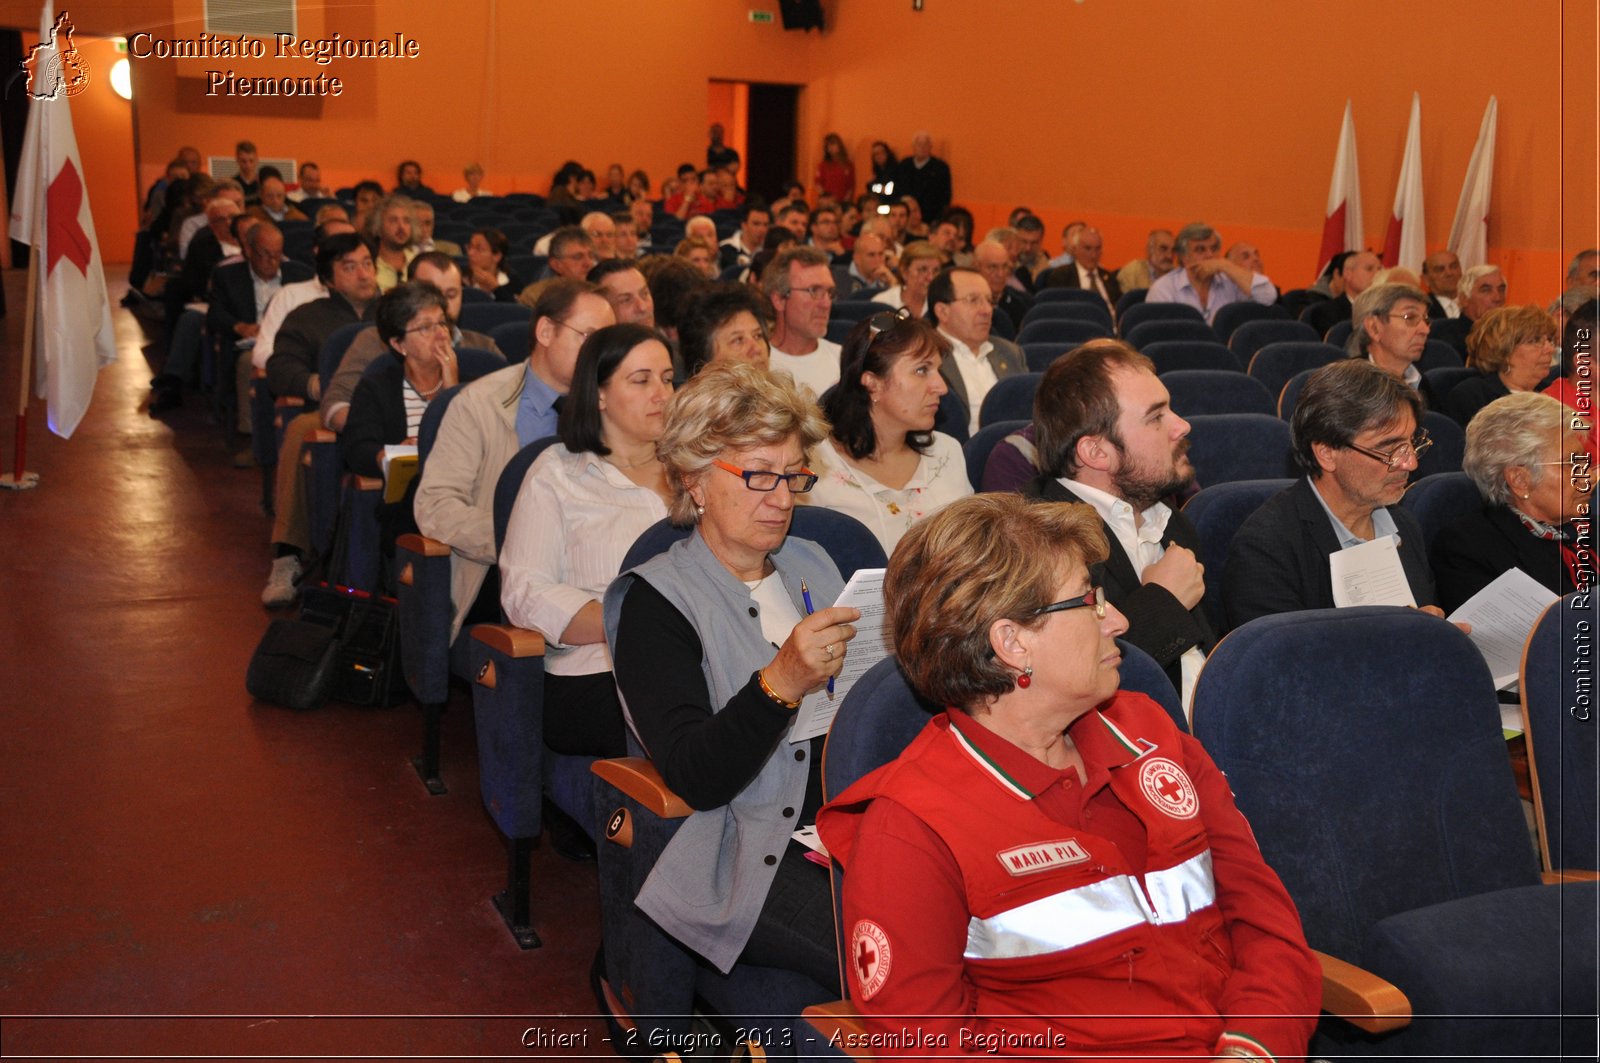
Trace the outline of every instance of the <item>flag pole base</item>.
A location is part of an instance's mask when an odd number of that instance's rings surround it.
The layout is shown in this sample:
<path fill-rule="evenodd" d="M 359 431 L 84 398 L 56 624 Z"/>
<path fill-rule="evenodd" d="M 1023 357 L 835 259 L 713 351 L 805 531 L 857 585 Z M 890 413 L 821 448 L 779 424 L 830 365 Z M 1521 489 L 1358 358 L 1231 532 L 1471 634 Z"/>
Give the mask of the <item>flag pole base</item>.
<path fill-rule="evenodd" d="M 37 472 L 25 471 L 19 475 L 11 473 L 0 474 L 0 489 L 20 491 L 33 489 L 39 487 L 40 477 Z"/>

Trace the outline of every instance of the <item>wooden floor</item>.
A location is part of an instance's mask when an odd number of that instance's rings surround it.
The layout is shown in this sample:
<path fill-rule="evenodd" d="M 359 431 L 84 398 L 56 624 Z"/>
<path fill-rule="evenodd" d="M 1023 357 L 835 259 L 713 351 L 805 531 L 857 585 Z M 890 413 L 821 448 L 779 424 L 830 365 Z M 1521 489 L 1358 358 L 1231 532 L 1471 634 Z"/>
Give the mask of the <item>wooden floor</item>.
<path fill-rule="evenodd" d="M 146 331 L 129 311 L 114 309 L 119 360 L 100 374 L 91 410 L 71 441 L 47 433 L 42 401 L 31 405 L 26 464 L 43 478 L 36 491 L 0 492 L 0 990 L 4 1055 L 58 1058 L 531 1058 L 522 1038 L 567 1033 L 587 1040 L 558 1054 L 611 1056 L 586 980 L 598 937 L 594 866 L 567 864 L 546 847 L 534 853 L 535 917 L 544 948 L 518 951 L 488 900 L 504 883 L 504 848 L 479 799 L 469 697 L 458 690 L 445 723 L 443 771 L 449 794 L 429 798 L 409 765 L 422 733 L 414 706 L 377 710 L 337 706 L 302 714 L 253 703 L 242 685 L 246 663 L 269 618 L 258 598 L 270 561 L 257 471 L 236 469 L 202 398 L 158 421 L 144 410 L 150 373 Z M 0 359 L 0 468 L 11 469 L 25 275 L 7 270 L 5 344 Z M 120 271 L 110 277 L 113 301 L 125 291 Z"/>

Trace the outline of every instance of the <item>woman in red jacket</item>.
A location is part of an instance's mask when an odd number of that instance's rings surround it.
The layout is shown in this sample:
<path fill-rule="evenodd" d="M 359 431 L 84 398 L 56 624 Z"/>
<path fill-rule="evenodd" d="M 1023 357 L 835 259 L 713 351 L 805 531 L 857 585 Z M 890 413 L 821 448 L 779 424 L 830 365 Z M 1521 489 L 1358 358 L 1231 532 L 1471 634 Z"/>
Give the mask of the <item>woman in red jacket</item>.
<path fill-rule="evenodd" d="M 827 133 L 823 145 L 824 157 L 818 164 L 815 179 L 819 199 L 824 194 L 831 196 L 841 205 L 851 202 L 854 196 L 855 176 L 853 165 L 841 137 L 836 133 Z"/>
<path fill-rule="evenodd" d="M 1202 748 L 1146 696 L 1119 690 L 1119 635 L 1127 623 L 1090 583 L 1089 570 L 1107 551 L 1099 519 L 1087 505 L 1027 502 L 1014 495 L 987 493 L 953 503 L 909 531 L 891 559 L 884 590 L 897 653 L 910 682 L 927 698 L 953 707 L 933 719 L 897 760 L 858 781 L 818 816 L 822 839 L 844 868 L 845 968 L 877 1051 L 925 1054 L 1105 1057 L 1230 1056 L 1265 1059 L 1304 1054 L 1319 1009 L 1320 969 L 1305 943 L 1295 907 L 1260 853 L 1223 777 Z"/>

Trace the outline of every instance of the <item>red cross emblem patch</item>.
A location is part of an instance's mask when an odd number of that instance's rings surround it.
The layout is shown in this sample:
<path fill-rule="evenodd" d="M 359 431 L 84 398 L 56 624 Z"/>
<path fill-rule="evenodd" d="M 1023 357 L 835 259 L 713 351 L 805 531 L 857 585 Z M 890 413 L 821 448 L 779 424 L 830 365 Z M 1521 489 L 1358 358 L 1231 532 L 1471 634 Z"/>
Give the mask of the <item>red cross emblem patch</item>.
<path fill-rule="evenodd" d="M 869 1000 L 885 985 L 891 969 L 891 956 L 889 940 L 882 928 L 870 920 L 859 920 L 853 929 L 850 950 L 850 963 L 858 983 L 862 1000 Z"/>
<path fill-rule="evenodd" d="M 1198 813 L 1198 799 L 1191 780 L 1180 766 L 1168 758 L 1156 757 L 1148 760 L 1141 766 L 1139 777 L 1141 789 L 1152 805 L 1164 813 L 1176 819 L 1191 819 Z"/>

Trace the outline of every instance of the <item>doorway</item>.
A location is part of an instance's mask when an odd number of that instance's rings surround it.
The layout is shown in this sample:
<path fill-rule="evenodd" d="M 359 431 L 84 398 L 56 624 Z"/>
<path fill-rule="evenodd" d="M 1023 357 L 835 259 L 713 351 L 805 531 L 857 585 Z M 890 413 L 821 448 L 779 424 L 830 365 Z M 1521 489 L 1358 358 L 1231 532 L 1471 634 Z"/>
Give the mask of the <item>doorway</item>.
<path fill-rule="evenodd" d="M 724 126 L 727 144 L 741 154 L 740 184 L 749 192 L 770 202 L 780 195 L 784 184 L 796 178 L 798 105 L 800 85 L 712 80 L 708 92 L 708 120 Z"/>

